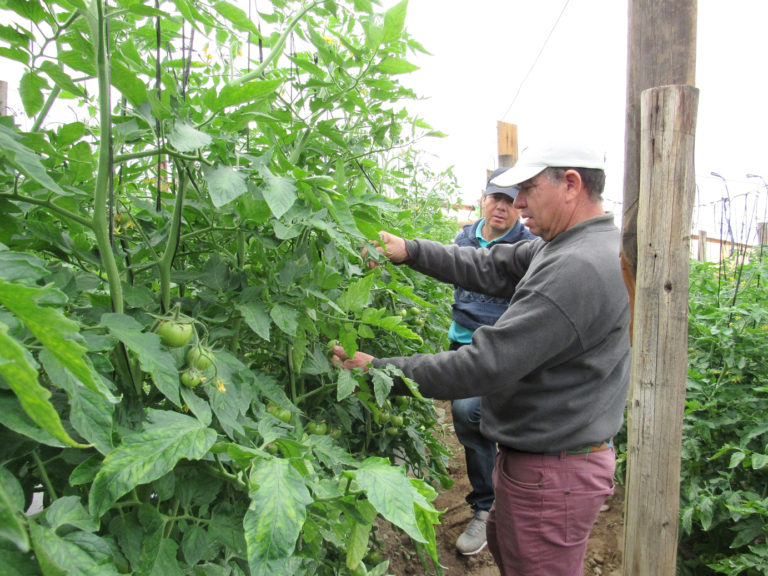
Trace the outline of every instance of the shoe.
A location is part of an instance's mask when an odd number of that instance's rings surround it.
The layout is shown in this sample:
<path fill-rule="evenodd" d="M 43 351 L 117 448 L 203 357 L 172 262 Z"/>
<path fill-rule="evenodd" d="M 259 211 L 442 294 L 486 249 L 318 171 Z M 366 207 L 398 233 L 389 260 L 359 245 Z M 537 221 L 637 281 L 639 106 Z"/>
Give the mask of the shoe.
<path fill-rule="evenodd" d="M 487 544 L 486 529 L 486 525 L 489 514 L 489 511 L 479 510 L 475 512 L 473 519 L 469 523 L 464 531 L 457 540 L 456 545 L 457 551 L 463 555 L 473 555 L 479 553 Z"/>

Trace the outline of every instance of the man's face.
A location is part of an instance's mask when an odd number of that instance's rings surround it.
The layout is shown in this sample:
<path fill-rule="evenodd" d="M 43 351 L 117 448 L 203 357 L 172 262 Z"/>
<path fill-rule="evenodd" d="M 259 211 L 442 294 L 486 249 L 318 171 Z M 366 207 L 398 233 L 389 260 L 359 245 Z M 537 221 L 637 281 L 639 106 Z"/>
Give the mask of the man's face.
<path fill-rule="evenodd" d="M 487 225 L 491 227 L 496 232 L 506 231 L 514 226 L 520 216 L 520 212 L 513 206 L 514 200 L 506 194 L 500 193 L 487 195 L 483 199 L 482 205 L 483 211 L 483 216 L 486 220 Z"/>
<path fill-rule="evenodd" d="M 515 208 L 519 209 L 521 215 L 530 231 L 548 241 L 566 229 L 569 218 L 566 198 L 567 184 L 565 178 L 553 183 L 545 173 L 541 173 L 519 185 L 519 191 L 514 203 Z"/>

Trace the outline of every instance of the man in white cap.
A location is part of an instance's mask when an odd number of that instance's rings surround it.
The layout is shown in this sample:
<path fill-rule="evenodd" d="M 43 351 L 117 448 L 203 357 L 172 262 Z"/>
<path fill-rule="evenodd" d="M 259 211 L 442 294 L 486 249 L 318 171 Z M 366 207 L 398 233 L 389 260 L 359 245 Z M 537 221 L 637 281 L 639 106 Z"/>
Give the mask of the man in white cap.
<path fill-rule="evenodd" d="M 471 344 L 454 351 L 390 358 L 375 358 L 359 351 L 350 359 L 341 347 L 334 347 L 334 363 L 346 369 L 394 366 L 416 382 L 422 395 L 445 400 L 483 395 L 482 433 L 500 446 L 494 472 L 495 501 L 487 523 L 488 545 L 503 576 L 582 576 L 588 536 L 605 498 L 613 492 L 615 456 L 611 439 L 621 427 L 629 384 L 629 305 L 619 263 L 620 234 L 610 214 L 604 214 L 601 197 L 605 180 L 603 154 L 584 146 L 564 143 L 525 149 L 516 165 L 493 181 L 494 185 L 518 188 L 514 204 L 538 240 L 484 249 L 463 248 L 424 240 L 406 240 L 382 231 L 379 249 L 394 263 L 404 263 L 421 272 L 468 289 L 511 298 L 509 307 L 494 325 L 477 328 Z M 397 379 L 392 394 L 409 394 L 403 382 Z"/>

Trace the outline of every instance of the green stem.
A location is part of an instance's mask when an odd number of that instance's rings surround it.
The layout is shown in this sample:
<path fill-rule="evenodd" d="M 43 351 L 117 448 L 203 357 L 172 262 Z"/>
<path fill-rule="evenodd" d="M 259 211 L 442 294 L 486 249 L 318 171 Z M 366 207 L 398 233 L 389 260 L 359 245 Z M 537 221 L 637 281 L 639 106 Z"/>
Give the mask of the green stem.
<path fill-rule="evenodd" d="M 9 194 L 0 194 L 0 198 L 18 201 L 43 207 L 65 218 L 73 221 L 81 225 L 90 229 L 94 229 L 94 222 L 90 219 L 85 218 L 75 213 L 69 211 L 54 204 L 48 200 L 42 200 L 23 196 L 16 193 Z"/>
<path fill-rule="evenodd" d="M 209 165 L 213 165 L 213 162 L 207 161 L 199 154 L 195 156 L 183 154 L 172 150 L 165 146 L 160 146 L 162 147 L 142 151 L 118 155 L 114 160 L 115 164 L 123 163 L 130 160 L 163 155 L 167 155 L 174 158 L 184 160 L 195 162 L 200 162 Z"/>
<path fill-rule="evenodd" d="M 302 404 L 305 400 L 315 395 L 320 393 L 325 392 L 332 390 L 336 387 L 336 383 L 329 383 L 321 386 L 303 394 L 297 396 L 295 403 L 298 405 Z"/>
<path fill-rule="evenodd" d="M 56 84 L 49 94 L 35 122 L 32 127 L 31 132 L 37 132 L 40 128 L 43 122 L 61 91 L 61 88 Z"/>
<path fill-rule="evenodd" d="M 286 352 L 287 366 L 289 374 L 290 387 L 291 397 L 292 402 L 295 404 L 298 397 L 295 369 L 293 359 L 293 346 L 289 344 L 286 347 Z"/>
<path fill-rule="evenodd" d="M 41 477 L 43 484 L 52 502 L 58 499 L 57 494 L 51 481 L 44 464 L 38 453 L 39 452 L 35 449 L 32 454 Z"/>
<path fill-rule="evenodd" d="M 320 3 L 321 0 L 317 0 L 302 8 L 289 22 L 286 28 L 270 52 L 269 56 L 255 69 L 251 72 L 240 77 L 229 83 L 233 86 L 238 86 L 254 79 L 259 78 L 270 64 L 279 57 L 286 40 L 303 16 L 310 10 Z"/>
<path fill-rule="evenodd" d="M 246 235 L 244 230 L 238 229 L 236 237 L 237 249 L 237 265 L 240 272 L 242 273 L 244 268 L 246 253 L 246 247 L 245 239 Z M 233 323 L 233 334 L 231 342 L 230 349 L 233 355 L 236 355 L 239 345 L 239 337 L 242 324 L 242 316 L 238 313 Z"/>
<path fill-rule="evenodd" d="M 124 309 L 123 295 L 119 272 L 109 234 L 109 224 L 107 220 L 107 206 L 112 168 L 109 136 L 111 128 L 110 91 L 109 70 L 107 56 L 107 42 L 105 26 L 104 7 L 101 0 L 97 0 L 95 4 L 97 9 L 96 34 L 96 63 L 98 79 L 101 134 L 98 157 L 98 168 L 95 188 L 93 226 L 97 244 L 108 281 L 113 312 L 122 313 Z"/>
<path fill-rule="evenodd" d="M 179 185 L 174 204 L 173 214 L 171 220 L 171 226 L 166 244 L 165 250 L 158 263 L 160 280 L 161 302 L 163 312 L 167 312 L 170 308 L 170 277 L 172 265 L 178 247 L 180 235 L 179 233 L 181 225 L 186 177 L 183 171 L 179 169 L 178 173 Z"/>

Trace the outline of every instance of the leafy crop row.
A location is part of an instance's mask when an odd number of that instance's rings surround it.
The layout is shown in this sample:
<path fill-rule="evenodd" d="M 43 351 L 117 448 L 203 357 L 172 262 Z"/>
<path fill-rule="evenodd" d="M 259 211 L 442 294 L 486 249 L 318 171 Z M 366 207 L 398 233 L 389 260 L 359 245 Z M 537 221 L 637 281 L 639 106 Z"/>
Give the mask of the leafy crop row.
<path fill-rule="evenodd" d="M 766 575 L 768 571 L 768 423 L 765 417 L 768 410 L 768 269 L 762 249 L 748 255 L 742 254 L 722 265 L 692 262 L 689 308 L 689 364 L 684 429 L 681 489 L 681 542 L 679 555 L 681 571 L 686 574 Z"/>
<path fill-rule="evenodd" d="M 442 348 L 449 289 L 396 266 L 367 267 L 359 253 L 383 228 L 449 240 L 455 230 L 439 213 L 453 192 L 451 173 L 432 174 L 412 144 L 433 131 L 402 106 L 413 95 L 397 78 L 412 69 L 407 55 L 423 49 L 404 30 L 406 2 L 380 13 L 370 0 L 260 3 L 257 14 L 225 1 L 7 0 L 8 24 L 0 25 L 0 57 L 24 66 L 19 89 L 25 115 L 0 117 L 0 564 L 6 574 L 384 574 L 387 563 L 376 561 L 377 525 L 382 517 L 409 535 L 436 565 L 434 483 L 449 483 L 433 404 L 422 399 L 388 400 L 392 374 L 375 370 L 371 383 L 330 366 L 326 343 L 338 339 L 350 353 L 363 341 L 368 352 L 391 355 Z"/>

